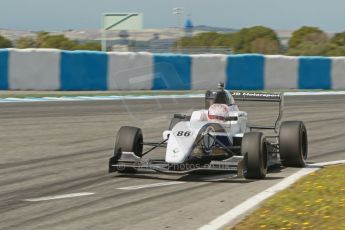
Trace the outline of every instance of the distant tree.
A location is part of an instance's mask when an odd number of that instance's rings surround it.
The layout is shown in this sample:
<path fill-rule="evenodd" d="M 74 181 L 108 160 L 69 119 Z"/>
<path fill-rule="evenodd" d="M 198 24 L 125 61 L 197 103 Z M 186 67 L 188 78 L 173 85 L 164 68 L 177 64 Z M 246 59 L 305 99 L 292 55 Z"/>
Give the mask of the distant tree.
<path fill-rule="evenodd" d="M 215 47 L 224 47 L 231 48 L 233 44 L 233 41 L 234 33 L 230 33 L 226 34 L 218 34 L 220 35 L 216 38 L 214 40 L 212 44 Z"/>
<path fill-rule="evenodd" d="M 12 42 L 8 39 L 0 35 L 0 48 L 9 48 L 13 47 L 13 46 Z"/>
<path fill-rule="evenodd" d="M 76 50 L 91 50 L 100 51 L 101 49 L 101 45 L 99 43 L 95 42 L 88 42 L 83 44 L 78 44 L 73 48 Z"/>
<path fill-rule="evenodd" d="M 19 38 L 16 42 L 16 48 L 22 49 L 27 48 L 36 48 L 38 47 L 37 40 L 31 37 L 23 37 Z"/>
<path fill-rule="evenodd" d="M 326 54 L 329 56 L 345 56 L 345 32 L 341 32 L 343 33 L 338 33 L 333 36 L 330 40 L 327 46 L 327 49 Z"/>
<path fill-rule="evenodd" d="M 71 40 L 67 38 L 63 35 L 47 35 L 42 40 L 40 46 L 40 48 L 53 48 L 67 50 L 73 50 L 78 44 L 74 41 Z"/>
<path fill-rule="evenodd" d="M 38 47 L 42 47 L 42 45 L 49 35 L 49 33 L 44 31 L 40 31 L 42 32 L 38 32 L 36 38 L 37 45 Z"/>
<path fill-rule="evenodd" d="M 345 46 L 345 32 L 341 32 L 343 33 L 338 33 L 333 36 L 330 41 L 330 43 L 340 46 Z"/>
<path fill-rule="evenodd" d="M 207 48 L 230 48 L 236 53 L 255 53 L 272 54 L 276 54 L 281 52 L 281 45 L 279 40 L 276 34 L 273 30 L 266 27 L 260 26 L 257 26 L 249 28 L 245 28 L 236 33 L 220 34 L 222 33 L 211 32 L 201 33 L 193 37 L 186 37 L 179 40 L 174 44 L 174 47 L 191 48 L 196 48 L 200 47 Z"/>
<path fill-rule="evenodd" d="M 289 48 L 293 49 L 298 47 L 299 46 L 303 43 L 307 41 L 308 42 L 317 42 L 324 37 L 325 37 L 325 33 L 323 31 L 316 27 L 315 27 L 304 26 L 293 32 L 292 36 L 288 42 Z"/>
<path fill-rule="evenodd" d="M 222 35 L 218 33 L 214 32 L 205 32 L 207 33 L 202 33 L 198 35 L 195 37 L 197 44 L 198 44 L 203 47 L 214 47 L 214 41 L 221 39 L 222 39 Z"/>
<path fill-rule="evenodd" d="M 201 44 L 197 44 L 197 43 L 194 38 L 185 37 L 183 38 L 182 38 L 178 40 L 174 43 L 174 47 L 178 47 L 177 46 L 185 48 L 191 48 L 199 46 L 201 46 Z"/>
<path fill-rule="evenodd" d="M 262 26 L 253 26 L 255 27 L 241 29 L 233 38 L 233 49 L 235 53 L 255 53 L 272 54 L 276 54 L 281 52 L 281 45 L 277 35 L 272 29 Z"/>
<path fill-rule="evenodd" d="M 195 35 L 197 36 L 189 37 L 185 37 L 180 39 L 175 42 L 174 47 L 189 48 L 216 48 L 220 47 L 225 48 L 229 48 L 231 47 L 233 34 L 224 34 L 213 32 L 204 32 L 206 33 L 202 33 Z"/>
<path fill-rule="evenodd" d="M 281 52 L 281 46 L 279 42 L 277 40 L 265 37 L 261 37 L 263 38 L 257 38 L 253 41 L 251 42 L 250 47 L 250 53 L 273 54 L 277 54 Z"/>
<path fill-rule="evenodd" d="M 16 47 L 19 48 L 53 48 L 67 50 L 101 50 L 101 47 L 99 43 L 94 42 L 80 43 L 76 41 L 71 40 L 63 35 L 51 35 L 47 32 L 38 32 L 36 38 L 27 37 L 23 37 L 17 40 Z"/>
<path fill-rule="evenodd" d="M 328 42 L 328 38 L 325 32 L 316 27 L 312 27 L 304 26 L 299 29 L 293 32 L 292 36 L 289 41 L 288 54 L 291 55 L 325 55 L 326 53 Z"/>

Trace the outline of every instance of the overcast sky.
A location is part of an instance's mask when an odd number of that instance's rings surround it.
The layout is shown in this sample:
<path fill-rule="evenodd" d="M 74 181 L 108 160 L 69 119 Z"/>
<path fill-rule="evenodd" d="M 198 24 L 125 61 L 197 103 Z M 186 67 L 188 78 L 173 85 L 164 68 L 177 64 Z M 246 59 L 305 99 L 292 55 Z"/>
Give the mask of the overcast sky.
<path fill-rule="evenodd" d="M 319 27 L 324 30 L 331 32 L 336 32 L 345 31 L 345 0 L 183 0 L 72 0 L 0 0 L 0 28 L 28 30 L 44 30 L 49 31 L 71 29 L 94 29 L 100 27 L 101 15 L 105 12 L 144 12 L 144 28 L 162 28 L 176 26 L 177 22 L 176 18 L 172 13 L 172 7 L 184 7 L 195 25 L 206 25 L 222 27 L 237 28 L 247 27 L 257 25 L 262 25 L 277 29 L 295 29 L 303 25 L 310 25 Z"/>

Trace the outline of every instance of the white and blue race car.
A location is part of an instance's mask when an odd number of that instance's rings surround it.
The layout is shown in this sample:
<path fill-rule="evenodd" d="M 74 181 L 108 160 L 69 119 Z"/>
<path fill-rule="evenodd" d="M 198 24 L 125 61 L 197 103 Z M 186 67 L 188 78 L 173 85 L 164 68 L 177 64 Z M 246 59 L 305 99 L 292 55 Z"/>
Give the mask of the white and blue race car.
<path fill-rule="evenodd" d="M 155 143 L 144 142 L 142 132 L 140 128 L 128 126 L 121 127 L 117 134 L 115 145 L 114 154 L 109 161 L 109 172 L 134 173 L 141 169 L 152 170 L 163 173 L 172 173 L 183 174 L 202 171 L 231 172 L 249 179 L 264 179 L 269 167 L 275 165 L 282 165 L 286 167 L 304 167 L 306 163 L 308 148 L 307 132 L 304 123 L 300 121 L 287 121 L 281 122 L 283 112 L 284 94 L 244 92 L 228 92 L 221 83 L 218 90 L 210 90 L 205 93 L 205 109 L 192 112 L 191 116 L 175 114 L 171 121 L 169 129 L 163 132 L 163 140 Z M 249 125 L 246 112 L 240 110 L 236 104 L 237 100 L 243 101 L 272 102 L 279 102 L 279 114 L 274 125 L 270 126 Z M 165 148 L 165 159 L 156 159 L 142 158 L 146 154 L 159 147 Z M 253 130 L 272 130 L 274 135 L 266 135 L 262 132 Z M 152 147 L 146 151 L 143 151 L 145 145 Z"/>

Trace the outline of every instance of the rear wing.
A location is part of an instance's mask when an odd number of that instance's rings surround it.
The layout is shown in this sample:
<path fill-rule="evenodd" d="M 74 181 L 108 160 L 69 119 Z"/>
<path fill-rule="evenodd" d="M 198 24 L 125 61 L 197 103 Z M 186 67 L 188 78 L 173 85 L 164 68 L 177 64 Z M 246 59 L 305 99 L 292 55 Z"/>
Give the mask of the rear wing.
<path fill-rule="evenodd" d="M 247 92 L 231 92 L 231 94 L 235 100 L 240 101 L 247 101 L 268 102 L 274 102 L 279 103 L 279 111 L 278 116 L 275 122 L 274 126 L 267 126 L 249 125 L 250 129 L 271 129 L 275 131 L 276 134 L 278 131 L 279 125 L 281 121 L 283 115 L 284 101 L 284 93 L 267 93 Z"/>
<path fill-rule="evenodd" d="M 283 93 L 266 93 L 248 92 L 231 92 L 231 94 L 235 100 L 246 101 L 259 101 L 278 102 L 282 102 L 284 97 Z"/>
<path fill-rule="evenodd" d="M 249 125 L 250 129 L 269 129 L 274 130 L 276 134 L 277 133 L 279 128 L 279 125 L 281 121 L 283 115 L 284 101 L 284 94 L 282 93 L 271 93 L 251 92 L 230 92 L 231 95 L 235 101 L 249 101 L 264 102 L 268 102 L 279 103 L 279 113 L 277 118 L 273 126 L 265 126 L 253 125 Z M 215 97 L 215 96 L 219 90 L 210 90 L 206 92 L 205 99 L 205 105 L 207 108 L 212 104 Z"/>

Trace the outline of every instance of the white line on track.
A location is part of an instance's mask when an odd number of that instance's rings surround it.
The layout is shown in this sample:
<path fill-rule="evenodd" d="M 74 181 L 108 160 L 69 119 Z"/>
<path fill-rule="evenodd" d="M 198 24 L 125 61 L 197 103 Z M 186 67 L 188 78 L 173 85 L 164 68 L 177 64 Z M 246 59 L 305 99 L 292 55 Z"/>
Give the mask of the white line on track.
<path fill-rule="evenodd" d="M 122 190 L 135 190 L 139 189 L 150 188 L 166 186 L 181 184 L 185 183 L 187 182 L 179 181 L 174 181 L 170 182 L 166 182 L 160 183 L 149 184 L 133 186 L 117 188 L 117 189 Z"/>
<path fill-rule="evenodd" d="M 50 196 L 34 198 L 25 199 L 24 201 L 36 202 L 41 201 L 53 200 L 60 199 L 71 198 L 83 196 L 93 195 L 95 193 L 86 192 L 82 192 L 84 193 L 75 193 L 59 195 Z"/>
<path fill-rule="evenodd" d="M 32 98 L 4 98 L 0 99 L 0 103 L 27 102 L 38 102 L 61 101 L 83 101 L 106 100 L 139 100 L 162 99 L 174 99 L 197 98 L 203 98 L 205 94 L 186 94 L 182 95 L 139 95 L 135 96 L 131 95 L 119 96 L 114 95 L 112 96 L 68 96 L 54 97 Z M 345 91 L 317 91 L 313 92 L 285 92 L 284 95 L 287 96 L 306 96 L 311 95 L 309 96 L 322 95 L 345 95 Z"/>
<path fill-rule="evenodd" d="M 332 165 L 341 164 L 345 164 L 345 160 L 340 160 L 336 161 L 332 161 L 328 162 L 317 163 L 311 164 L 314 166 L 318 166 L 322 167 Z"/>
<path fill-rule="evenodd" d="M 199 228 L 199 230 L 210 230 L 219 229 L 225 226 L 232 227 L 247 213 L 257 207 L 262 202 L 270 197 L 274 195 L 278 192 L 288 187 L 304 176 L 305 176 L 320 169 L 321 167 L 331 165 L 340 164 L 344 164 L 345 160 L 336 161 L 319 163 L 308 165 L 307 167 L 300 170 L 284 179 L 280 182 L 250 198 L 245 201 L 237 206 L 231 209 L 205 225 Z"/>
<path fill-rule="evenodd" d="M 26 102 L 42 102 L 57 101 L 61 102 L 66 101 L 84 101 L 105 100 L 140 100 L 161 99 L 177 99 L 182 98 L 180 99 L 191 98 L 201 98 L 205 96 L 202 94 L 186 94 L 184 95 L 143 95 L 133 96 L 129 95 L 123 96 L 69 96 L 53 97 L 31 98 L 4 98 L 0 99 L 0 103 Z"/>
<path fill-rule="evenodd" d="M 311 95 L 309 96 L 318 95 L 345 95 L 345 91 L 317 91 L 313 92 L 285 92 L 284 95 L 287 96 L 306 96 Z"/>

